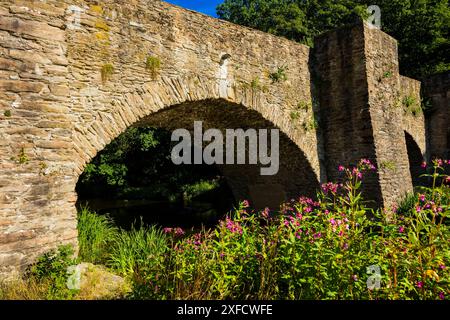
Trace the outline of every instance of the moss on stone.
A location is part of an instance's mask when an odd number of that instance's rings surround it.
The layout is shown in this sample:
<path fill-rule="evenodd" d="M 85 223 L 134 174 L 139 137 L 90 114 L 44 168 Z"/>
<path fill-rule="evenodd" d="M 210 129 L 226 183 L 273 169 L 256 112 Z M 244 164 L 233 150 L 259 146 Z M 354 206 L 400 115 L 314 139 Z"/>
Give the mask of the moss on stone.
<path fill-rule="evenodd" d="M 109 80 L 114 73 L 115 70 L 113 65 L 111 64 L 104 64 L 101 69 L 101 73 L 102 81 L 105 82 Z"/>

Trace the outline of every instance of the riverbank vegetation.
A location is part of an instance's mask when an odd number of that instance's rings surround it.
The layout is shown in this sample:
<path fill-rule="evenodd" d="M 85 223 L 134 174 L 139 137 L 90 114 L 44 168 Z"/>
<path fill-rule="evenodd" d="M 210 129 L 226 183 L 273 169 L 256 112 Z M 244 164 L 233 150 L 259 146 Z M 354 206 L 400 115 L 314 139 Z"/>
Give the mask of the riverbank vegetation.
<path fill-rule="evenodd" d="M 450 227 L 448 222 L 450 190 L 447 184 L 449 177 L 443 173 L 449 161 L 435 160 L 425 177 L 432 184 L 410 195 L 394 209 L 385 211 L 369 209 L 361 197 L 361 181 L 376 168 L 367 160 L 362 160 L 355 167 L 339 167 L 343 177 L 341 183 L 325 183 L 315 199 L 302 197 L 281 206 L 280 210 L 255 212 L 247 201 L 242 202 L 214 228 L 193 232 L 179 228 L 158 228 L 137 223 L 128 231 L 116 227 L 109 217 L 97 215 L 86 208 L 79 213 L 79 259 L 75 262 L 67 248 L 41 257 L 36 265 L 32 266 L 22 282 L 22 289 L 15 287 L 15 295 L 24 298 L 71 299 L 77 298 L 77 290 L 67 289 L 67 266 L 85 261 L 103 265 L 112 273 L 119 275 L 128 281 L 131 290 L 119 298 L 134 299 L 429 299 L 438 300 L 447 299 L 450 294 Z M 0 296 L 10 298 L 15 296 L 3 285 Z"/>

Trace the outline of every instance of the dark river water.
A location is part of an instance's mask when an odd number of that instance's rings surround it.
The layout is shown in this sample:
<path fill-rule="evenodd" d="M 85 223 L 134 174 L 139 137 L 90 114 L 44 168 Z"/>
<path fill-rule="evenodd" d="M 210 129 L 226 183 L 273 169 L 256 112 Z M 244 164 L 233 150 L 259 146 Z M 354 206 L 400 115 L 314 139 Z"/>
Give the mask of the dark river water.
<path fill-rule="evenodd" d="M 212 203 L 196 201 L 193 201 L 188 204 L 178 203 L 173 203 L 166 201 L 138 200 L 120 200 L 98 199 L 91 199 L 87 200 L 79 200 L 78 207 L 87 205 L 90 209 L 102 215 L 109 215 L 114 221 L 116 225 L 124 229 L 129 230 L 134 223 L 140 226 L 141 217 L 145 225 L 157 225 L 163 227 L 180 227 L 184 229 L 199 229 L 203 227 L 213 227 L 231 208 L 228 206 L 218 206 Z"/>

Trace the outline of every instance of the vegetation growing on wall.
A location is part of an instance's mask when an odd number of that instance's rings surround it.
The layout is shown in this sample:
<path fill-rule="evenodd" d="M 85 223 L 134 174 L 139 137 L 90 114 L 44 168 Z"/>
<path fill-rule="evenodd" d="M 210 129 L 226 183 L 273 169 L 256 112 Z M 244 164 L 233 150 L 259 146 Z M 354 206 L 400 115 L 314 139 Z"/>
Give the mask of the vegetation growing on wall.
<path fill-rule="evenodd" d="M 155 80 L 157 77 L 159 73 L 159 70 L 161 66 L 161 62 L 159 58 L 158 57 L 150 56 L 146 58 L 146 68 L 150 73 L 153 80 Z"/>
<path fill-rule="evenodd" d="M 103 65 L 101 68 L 101 77 L 103 82 L 107 82 L 111 78 L 115 71 L 115 69 L 113 65 L 108 63 L 108 64 Z"/>
<path fill-rule="evenodd" d="M 290 113 L 290 117 L 292 121 L 296 121 L 300 119 L 301 118 L 301 114 L 307 112 L 312 109 L 311 103 L 307 101 L 302 101 L 298 102 L 294 109 Z M 305 122 L 303 125 L 304 129 L 305 127 Z"/>
<path fill-rule="evenodd" d="M 287 74 L 286 76 L 287 67 L 285 66 L 280 66 L 282 67 L 277 67 L 277 70 L 269 74 L 269 77 L 272 82 L 272 84 L 282 82 L 287 80 Z"/>
<path fill-rule="evenodd" d="M 16 161 L 20 164 L 27 164 L 29 162 L 29 158 L 25 151 L 25 149 L 26 148 L 22 147 L 19 152 L 17 156 L 15 156 L 11 157 L 11 160 Z"/>
<path fill-rule="evenodd" d="M 394 161 L 390 161 L 386 160 L 387 161 L 382 161 L 380 164 L 380 168 L 383 169 L 395 171 L 397 168 L 397 166 L 395 162 Z"/>
<path fill-rule="evenodd" d="M 417 116 L 422 113 L 422 109 L 420 104 L 413 96 L 409 95 L 406 95 L 402 100 L 402 102 L 405 112 L 414 116 Z"/>
<path fill-rule="evenodd" d="M 303 126 L 303 129 L 307 132 L 316 130 L 319 126 L 319 124 L 317 120 L 315 118 L 313 114 L 310 119 L 305 121 L 302 126 Z"/>

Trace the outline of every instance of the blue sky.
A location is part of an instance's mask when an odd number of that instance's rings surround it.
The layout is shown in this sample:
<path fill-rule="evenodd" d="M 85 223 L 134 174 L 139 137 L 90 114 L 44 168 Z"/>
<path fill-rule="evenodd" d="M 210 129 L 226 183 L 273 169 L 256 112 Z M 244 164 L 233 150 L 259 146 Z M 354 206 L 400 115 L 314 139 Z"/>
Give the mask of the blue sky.
<path fill-rule="evenodd" d="M 222 0 L 164 0 L 164 1 L 183 7 L 197 11 L 216 17 L 216 6 L 224 1 Z"/>

